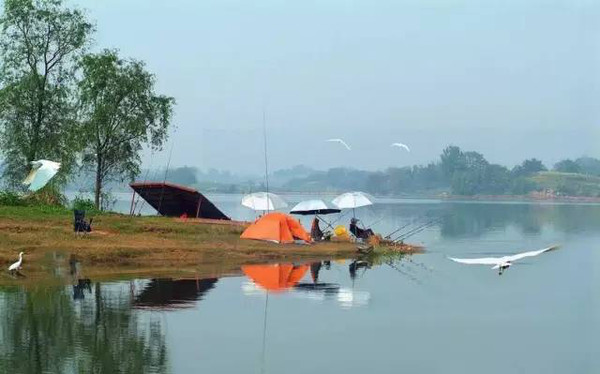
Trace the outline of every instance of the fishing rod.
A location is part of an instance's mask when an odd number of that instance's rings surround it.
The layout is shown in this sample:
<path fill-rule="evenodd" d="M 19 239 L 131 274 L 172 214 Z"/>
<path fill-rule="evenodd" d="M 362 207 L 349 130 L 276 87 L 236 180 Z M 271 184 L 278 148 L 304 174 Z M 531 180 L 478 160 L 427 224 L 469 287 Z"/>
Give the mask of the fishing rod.
<path fill-rule="evenodd" d="M 338 222 L 338 221 L 349 213 L 349 211 L 345 211 L 347 212 L 342 213 L 338 218 L 331 222 L 331 226 L 332 225 Z"/>
<path fill-rule="evenodd" d="M 438 223 L 442 221 L 440 219 L 436 219 L 430 221 L 403 234 L 392 241 L 397 242 L 401 242 L 408 238 L 413 236 Z"/>
<path fill-rule="evenodd" d="M 151 155 L 150 164 L 146 171 L 146 173 L 144 179 L 144 185 L 147 183 L 150 170 L 153 164 L 153 161 L 154 153 L 152 150 Z M 134 215 L 138 205 L 140 201 L 141 195 L 138 194 L 138 196 L 134 203 L 134 205 L 131 213 Z M 140 215 L 145 202 L 145 200 L 143 200 L 139 208 L 139 213 Z"/>
<path fill-rule="evenodd" d="M 392 235 L 394 235 L 404 229 L 415 224 L 412 222 L 410 222 L 406 224 L 395 230 L 389 234 L 384 237 L 386 239 L 390 239 Z M 416 221 L 418 222 L 420 219 Z"/>
<path fill-rule="evenodd" d="M 427 227 L 433 224 L 438 220 L 436 219 L 422 223 L 415 227 L 413 227 L 406 231 L 399 234 L 393 241 L 398 241 L 405 237 L 406 236 L 411 234 L 425 227 Z"/>
<path fill-rule="evenodd" d="M 169 154 L 169 158 L 167 164 L 167 168 L 166 168 L 162 187 L 161 192 L 158 209 L 157 208 L 157 212 L 160 216 L 160 212 L 162 205 L 164 195 L 164 191 L 167 178 L 171 161 L 174 145 L 174 141 L 171 146 L 171 149 Z"/>
<path fill-rule="evenodd" d="M 364 228 L 367 229 L 371 228 L 376 224 L 380 222 L 384 219 L 384 217 L 380 217 L 380 218 L 373 222 L 369 225 Z"/>

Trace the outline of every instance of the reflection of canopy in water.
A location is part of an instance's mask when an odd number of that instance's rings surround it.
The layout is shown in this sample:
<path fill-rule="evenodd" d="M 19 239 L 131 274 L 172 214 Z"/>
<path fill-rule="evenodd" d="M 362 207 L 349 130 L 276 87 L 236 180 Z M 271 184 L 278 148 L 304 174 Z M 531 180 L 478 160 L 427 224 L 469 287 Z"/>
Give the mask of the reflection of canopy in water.
<path fill-rule="evenodd" d="M 270 264 L 268 265 L 250 265 L 242 266 L 242 270 L 255 284 L 268 291 L 282 291 L 292 287 L 298 283 L 304 276 L 310 267 L 307 265 L 294 266 L 293 264 Z"/>
<path fill-rule="evenodd" d="M 203 299 L 206 293 L 213 288 L 218 280 L 217 278 L 208 278 L 199 280 L 191 279 L 180 280 L 164 279 L 154 279 L 150 281 L 139 295 L 134 299 L 134 307 L 139 308 L 152 308 L 163 309 L 193 307 L 195 301 Z"/>

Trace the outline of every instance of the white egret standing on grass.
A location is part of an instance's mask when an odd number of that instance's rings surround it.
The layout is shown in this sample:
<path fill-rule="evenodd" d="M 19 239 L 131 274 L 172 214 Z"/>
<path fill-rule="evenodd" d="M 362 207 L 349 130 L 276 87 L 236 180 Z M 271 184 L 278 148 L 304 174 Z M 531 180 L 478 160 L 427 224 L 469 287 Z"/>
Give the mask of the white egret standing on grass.
<path fill-rule="evenodd" d="M 351 148 L 344 140 L 337 138 L 333 139 L 328 139 L 327 142 L 334 142 L 342 144 L 346 149 L 350 151 L 351 149 Z"/>
<path fill-rule="evenodd" d="M 29 174 L 23 182 L 23 185 L 29 185 L 28 189 L 33 192 L 37 191 L 45 186 L 57 173 L 61 166 L 61 164 L 59 163 L 47 160 L 31 161 L 32 169 Z"/>
<path fill-rule="evenodd" d="M 408 152 L 410 152 L 410 148 L 406 145 L 402 143 L 394 143 L 390 146 L 395 147 L 402 148 L 406 150 Z"/>
<path fill-rule="evenodd" d="M 492 269 L 499 269 L 499 275 L 502 275 L 503 271 L 507 269 L 511 266 L 513 262 L 528 257 L 533 257 L 549 251 L 554 250 L 560 248 L 557 246 L 550 247 L 535 251 L 530 251 L 517 254 L 509 256 L 497 257 L 481 258 L 465 259 L 453 258 L 449 257 L 449 259 L 455 262 L 464 264 L 487 265 L 493 265 Z"/>
<path fill-rule="evenodd" d="M 15 272 L 21 269 L 23 253 L 24 252 L 20 252 L 19 255 L 19 260 L 9 266 L 8 271 L 11 272 Z"/>

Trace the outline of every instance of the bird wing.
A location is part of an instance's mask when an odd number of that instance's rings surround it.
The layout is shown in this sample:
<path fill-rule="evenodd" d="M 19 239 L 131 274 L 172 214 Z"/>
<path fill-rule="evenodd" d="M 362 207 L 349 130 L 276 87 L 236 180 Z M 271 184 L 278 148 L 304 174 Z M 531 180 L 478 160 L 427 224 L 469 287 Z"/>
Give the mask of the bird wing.
<path fill-rule="evenodd" d="M 21 262 L 20 260 L 16 262 L 11 265 L 10 266 L 8 269 L 10 271 L 14 270 L 18 268 L 19 268 Z"/>
<path fill-rule="evenodd" d="M 343 140 L 338 138 L 334 139 L 329 139 L 326 141 L 331 142 L 337 142 L 341 144 L 347 148 L 349 150 L 351 150 L 350 146 Z"/>
<path fill-rule="evenodd" d="M 501 262 L 501 259 L 497 258 L 483 258 L 463 259 L 447 257 L 451 260 L 458 263 L 466 264 L 487 265 L 496 265 Z"/>
<path fill-rule="evenodd" d="M 36 191 L 44 187 L 57 173 L 60 167 L 59 163 L 48 161 L 46 162 L 42 161 L 42 165 L 37 169 L 32 178 L 32 180 L 29 186 L 29 191 Z"/>
<path fill-rule="evenodd" d="M 517 254 L 511 256 L 507 256 L 503 258 L 506 261 L 512 262 L 528 257 L 533 257 L 552 250 L 558 249 L 558 246 L 554 246 L 546 248 L 540 250 L 532 251 L 525 252 Z"/>
<path fill-rule="evenodd" d="M 34 168 L 33 167 L 25 179 L 22 183 L 24 185 L 30 185 L 32 182 L 34 178 L 36 173 L 37 173 L 38 169 Z"/>
<path fill-rule="evenodd" d="M 408 146 L 402 143 L 393 143 L 392 146 L 393 146 L 405 149 L 406 151 L 410 152 L 410 150 Z"/>

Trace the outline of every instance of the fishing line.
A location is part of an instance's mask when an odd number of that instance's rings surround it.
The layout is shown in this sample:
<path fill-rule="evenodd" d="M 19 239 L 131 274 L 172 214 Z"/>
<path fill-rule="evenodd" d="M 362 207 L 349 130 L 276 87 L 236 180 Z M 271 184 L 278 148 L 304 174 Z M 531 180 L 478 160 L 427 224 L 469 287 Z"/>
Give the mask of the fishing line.
<path fill-rule="evenodd" d="M 174 146 L 174 142 L 173 141 L 169 155 L 167 166 L 164 177 L 159 204 L 157 211 L 157 214 L 160 215 L 160 212 L 164 195 L 165 184 L 167 179 L 169 169 Z"/>
<path fill-rule="evenodd" d="M 150 164 L 146 171 L 146 174 L 144 178 L 144 184 L 146 184 L 148 180 L 148 176 L 150 171 L 153 164 L 153 161 L 154 151 L 151 151 L 151 157 Z M 141 195 L 137 194 L 139 195 L 134 203 L 134 207 L 132 211 L 134 215 L 140 199 L 141 199 Z M 141 214 L 141 211 L 146 201 L 144 199 L 141 204 L 138 213 Z"/>

